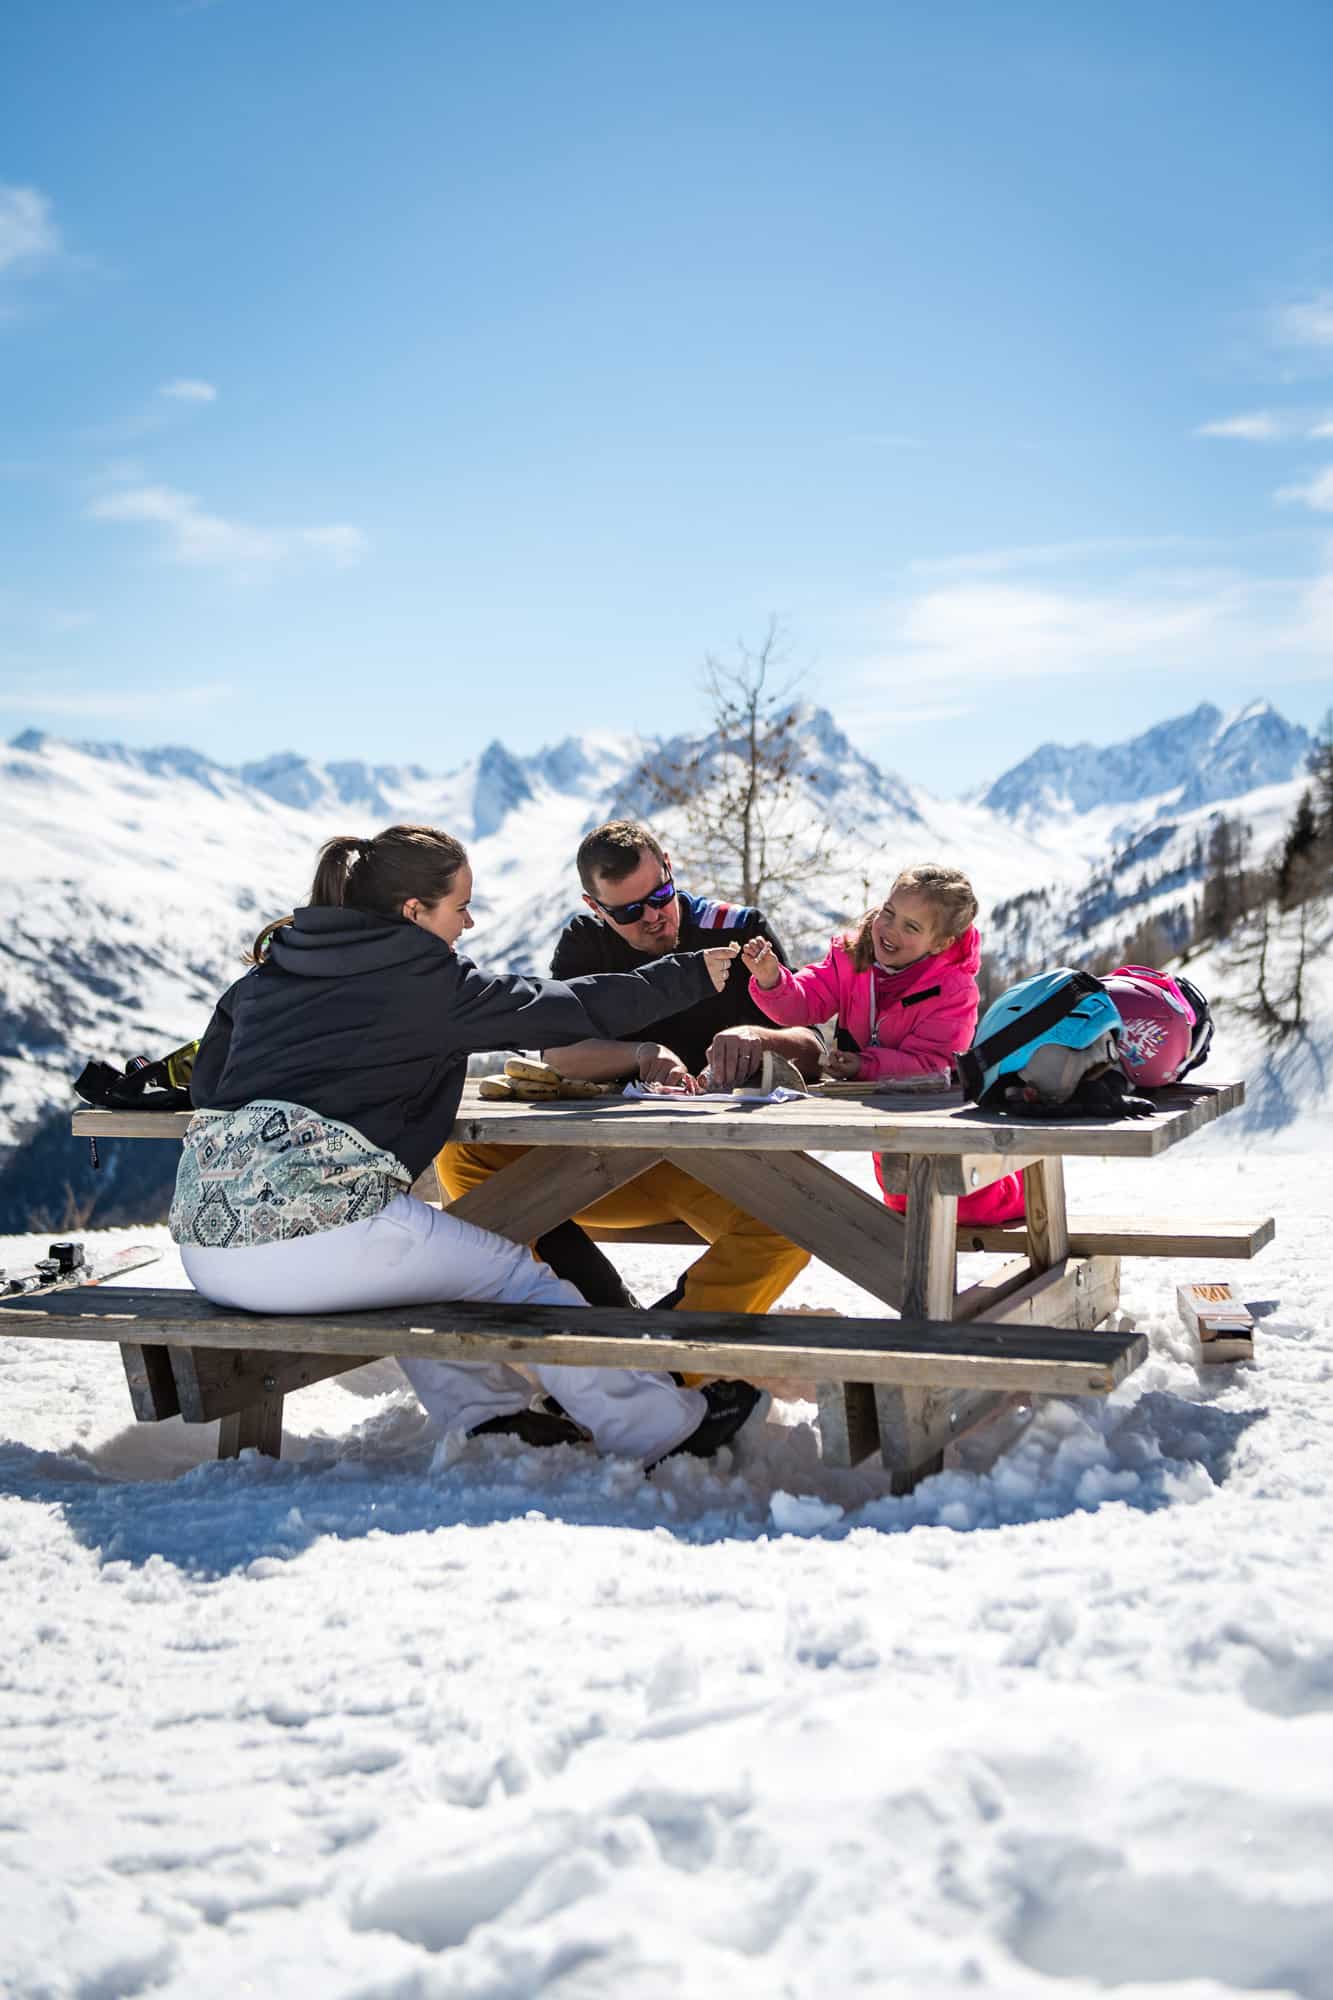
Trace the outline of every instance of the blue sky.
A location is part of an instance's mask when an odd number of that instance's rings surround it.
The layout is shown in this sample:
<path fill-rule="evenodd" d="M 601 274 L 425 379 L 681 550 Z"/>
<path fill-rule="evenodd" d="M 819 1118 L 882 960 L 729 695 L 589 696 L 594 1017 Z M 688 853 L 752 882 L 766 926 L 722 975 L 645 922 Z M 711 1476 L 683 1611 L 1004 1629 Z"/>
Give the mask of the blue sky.
<path fill-rule="evenodd" d="M 497 735 L 519 751 L 595 726 L 672 732 L 704 720 L 699 666 L 781 616 L 795 667 L 870 755 L 943 793 L 977 783 L 1046 738 L 1110 740 L 1208 697 L 1227 707 L 1262 693 L 1307 723 L 1333 699 L 1333 10 L 1325 4 L 852 4 L 487 0 L 10 0 L 0 12 L 0 729 L 191 744 L 229 762 L 280 749 L 452 767 Z"/>

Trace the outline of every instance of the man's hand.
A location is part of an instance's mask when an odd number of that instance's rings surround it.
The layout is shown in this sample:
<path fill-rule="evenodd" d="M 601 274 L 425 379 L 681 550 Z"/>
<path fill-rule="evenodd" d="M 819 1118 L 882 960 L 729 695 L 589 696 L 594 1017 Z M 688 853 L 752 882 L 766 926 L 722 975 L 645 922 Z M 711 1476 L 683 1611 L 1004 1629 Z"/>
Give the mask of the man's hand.
<path fill-rule="evenodd" d="M 763 1031 L 753 1026 L 741 1026 L 720 1031 L 712 1040 L 707 1053 L 707 1067 L 712 1086 L 716 1090 L 727 1091 L 744 1082 L 760 1068 L 764 1049 Z"/>
<path fill-rule="evenodd" d="M 821 1072 L 832 1080 L 854 1080 L 860 1076 L 861 1054 L 834 1049 L 827 1052 L 821 1061 Z"/>
<path fill-rule="evenodd" d="M 754 937 L 741 948 L 741 956 L 753 979 L 763 990 L 770 990 L 780 983 L 782 966 L 770 943 L 762 937 Z"/>
<path fill-rule="evenodd" d="M 683 1089 L 692 1094 L 697 1093 L 698 1085 L 675 1053 L 660 1043 L 645 1042 L 638 1045 L 637 1051 L 639 1080 L 645 1084 L 661 1084 Z"/>

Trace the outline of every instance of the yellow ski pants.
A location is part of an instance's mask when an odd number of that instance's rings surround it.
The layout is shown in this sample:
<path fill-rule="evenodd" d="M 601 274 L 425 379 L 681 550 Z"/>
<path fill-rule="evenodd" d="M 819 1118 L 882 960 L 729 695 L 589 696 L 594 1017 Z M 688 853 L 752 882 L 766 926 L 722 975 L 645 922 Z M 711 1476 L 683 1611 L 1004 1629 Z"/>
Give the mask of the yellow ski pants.
<path fill-rule="evenodd" d="M 626 1185 L 602 1197 L 574 1218 L 579 1224 L 631 1230 L 670 1221 L 684 1221 L 710 1245 L 686 1270 L 680 1308 L 693 1311 L 765 1312 L 809 1262 L 809 1254 L 675 1166 L 663 1161 Z M 452 1201 L 530 1149 L 496 1144 L 468 1145 L 450 1142 L 436 1158 L 440 1181 Z"/>

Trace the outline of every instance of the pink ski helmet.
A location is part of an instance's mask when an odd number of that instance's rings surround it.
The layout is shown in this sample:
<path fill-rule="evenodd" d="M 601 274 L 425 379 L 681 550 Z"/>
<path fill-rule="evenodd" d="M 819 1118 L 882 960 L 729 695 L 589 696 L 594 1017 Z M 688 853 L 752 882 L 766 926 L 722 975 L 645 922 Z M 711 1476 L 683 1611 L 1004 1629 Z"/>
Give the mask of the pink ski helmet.
<path fill-rule="evenodd" d="M 1103 983 L 1123 1023 L 1117 1060 L 1128 1079 L 1140 1088 L 1155 1088 L 1175 1083 L 1190 1065 L 1196 1012 L 1172 976 L 1142 966 L 1123 966 L 1104 976 Z"/>

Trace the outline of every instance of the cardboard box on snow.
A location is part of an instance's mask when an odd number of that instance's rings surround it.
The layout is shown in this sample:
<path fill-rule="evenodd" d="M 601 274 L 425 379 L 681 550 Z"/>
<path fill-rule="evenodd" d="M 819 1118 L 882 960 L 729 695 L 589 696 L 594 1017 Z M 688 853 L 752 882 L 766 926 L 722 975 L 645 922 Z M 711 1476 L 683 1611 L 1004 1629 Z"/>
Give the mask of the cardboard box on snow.
<path fill-rule="evenodd" d="M 1223 1280 L 1182 1285 L 1177 1288 L 1178 1310 L 1182 1323 L 1200 1339 L 1204 1363 L 1218 1363 L 1253 1358 L 1253 1317 L 1230 1283 Z"/>

